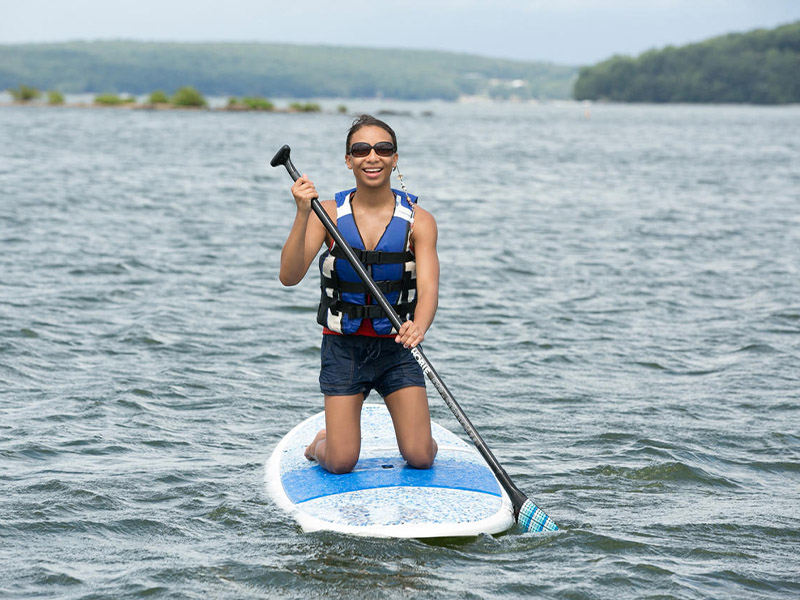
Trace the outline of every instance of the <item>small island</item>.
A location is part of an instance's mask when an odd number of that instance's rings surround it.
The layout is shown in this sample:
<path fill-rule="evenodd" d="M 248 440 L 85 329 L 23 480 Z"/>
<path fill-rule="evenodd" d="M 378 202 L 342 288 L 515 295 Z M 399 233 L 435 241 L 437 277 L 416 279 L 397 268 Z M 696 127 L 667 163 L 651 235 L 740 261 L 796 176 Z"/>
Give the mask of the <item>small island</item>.
<path fill-rule="evenodd" d="M 170 96 L 162 90 L 157 90 L 149 94 L 146 100 L 141 102 L 131 95 L 122 95 L 111 93 L 96 94 L 91 104 L 84 103 L 69 105 L 80 107 L 122 108 L 148 110 L 174 110 L 178 109 L 226 111 L 233 112 L 258 112 L 311 113 L 323 111 L 319 103 L 291 101 L 285 108 L 278 108 L 272 100 L 259 96 L 249 96 L 241 98 L 230 97 L 226 105 L 221 107 L 211 108 L 203 94 L 192 86 L 181 86 Z M 12 97 L 14 104 L 37 106 L 67 106 L 63 94 L 56 90 L 48 90 L 46 103 L 39 102 L 43 95 L 41 91 L 34 87 L 22 83 L 18 88 L 6 90 Z M 346 106 L 340 104 L 336 111 L 344 115 L 347 111 Z"/>

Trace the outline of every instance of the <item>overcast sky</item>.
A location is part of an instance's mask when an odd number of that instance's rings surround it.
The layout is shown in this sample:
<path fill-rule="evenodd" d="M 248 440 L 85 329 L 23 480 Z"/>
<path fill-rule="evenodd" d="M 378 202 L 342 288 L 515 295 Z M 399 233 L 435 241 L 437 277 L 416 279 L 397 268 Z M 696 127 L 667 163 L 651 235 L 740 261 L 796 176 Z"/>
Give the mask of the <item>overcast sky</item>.
<path fill-rule="evenodd" d="M 160 41 L 247 41 L 446 50 L 525 60 L 542 60 L 565 64 L 589 64 L 616 54 L 638 54 L 648 49 L 693 42 L 724 33 L 770 27 L 800 20 L 800 0 L 385 0 L 338 2 L 330 0 L 141 0 L 118 2 L 105 0 L 0 0 L 0 43 L 111 39 L 126 39 Z"/>

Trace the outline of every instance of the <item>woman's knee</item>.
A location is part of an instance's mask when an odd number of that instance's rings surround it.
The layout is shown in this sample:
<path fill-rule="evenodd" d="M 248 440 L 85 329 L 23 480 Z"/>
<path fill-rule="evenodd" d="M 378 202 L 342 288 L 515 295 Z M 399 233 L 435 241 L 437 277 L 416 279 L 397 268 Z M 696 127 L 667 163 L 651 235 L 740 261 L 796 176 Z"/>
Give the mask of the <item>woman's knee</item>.
<path fill-rule="evenodd" d="M 358 461 L 358 452 L 351 452 L 335 453 L 327 452 L 325 458 L 323 467 L 332 474 L 345 474 L 351 472 L 357 463 Z"/>
<path fill-rule="evenodd" d="M 435 457 L 429 454 L 425 455 L 411 455 L 405 458 L 408 465 L 414 468 L 419 469 L 428 469 L 432 467 L 434 462 Z"/>
<path fill-rule="evenodd" d="M 434 463 L 438 448 L 435 440 L 431 439 L 431 442 L 425 447 L 419 447 L 405 450 L 402 454 L 408 465 L 414 468 L 421 469 L 428 469 L 432 467 Z"/>

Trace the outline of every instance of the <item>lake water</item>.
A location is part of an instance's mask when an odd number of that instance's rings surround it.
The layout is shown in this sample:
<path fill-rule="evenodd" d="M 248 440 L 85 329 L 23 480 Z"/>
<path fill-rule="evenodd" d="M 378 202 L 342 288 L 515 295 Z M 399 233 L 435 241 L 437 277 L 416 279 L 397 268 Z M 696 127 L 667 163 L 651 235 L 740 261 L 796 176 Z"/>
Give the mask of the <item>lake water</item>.
<path fill-rule="evenodd" d="M 294 214 L 288 174 L 267 164 L 280 145 L 291 144 L 293 160 L 327 198 L 352 183 L 344 162 L 344 135 L 351 119 L 329 102 L 323 114 L 242 114 L 0 106 L 0 596 L 11 598 L 731 598 L 789 598 L 800 594 L 800 107 L 393 103 L 348 101 L 348 109 L 409 112 L 387 117 L 398 132 L 404 181 L 438 220 L 442 268 L 440 310 L 425 343 L 426 354 L 514 481 L 562 527 L 556 534 L 508 534 L 442 541 L 360 539 L 334 534 L 303 534 L 265 494 L 263 464 L 274 446 L 290 428 L 322 407 L 317 381 L 320 332 L 315 322 L 318 282 L 312 272 L 298 288 L 282 288 L 277 279 L 279 253 Z M 459 433 L 460 426 L 429 384 L 432 414 L 439 423 Z"/>

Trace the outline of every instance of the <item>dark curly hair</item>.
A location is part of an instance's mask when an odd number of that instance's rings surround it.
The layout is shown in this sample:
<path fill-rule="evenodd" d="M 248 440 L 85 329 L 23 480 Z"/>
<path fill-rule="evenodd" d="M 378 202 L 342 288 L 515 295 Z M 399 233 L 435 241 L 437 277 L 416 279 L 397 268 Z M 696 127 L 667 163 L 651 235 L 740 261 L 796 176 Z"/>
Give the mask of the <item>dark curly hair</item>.
<path fill-rule="evenodd" d="M 394 130 L 385 122 L 369 114 L 360 114 L 353 122 L 348 132 L 346 140 L 346 153 L 349 153 L 350 149 L 352 136 L 361 128 L 367 126 L 376 126 L 381 128 L 390 134 L 396 152 L 397 149 L 397 139 Z"/>

